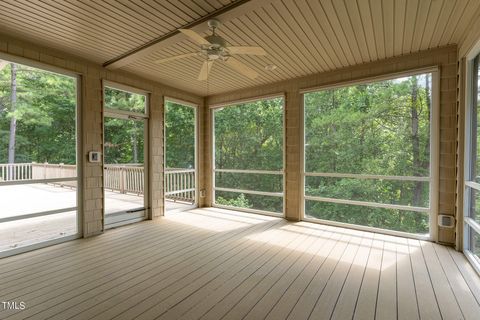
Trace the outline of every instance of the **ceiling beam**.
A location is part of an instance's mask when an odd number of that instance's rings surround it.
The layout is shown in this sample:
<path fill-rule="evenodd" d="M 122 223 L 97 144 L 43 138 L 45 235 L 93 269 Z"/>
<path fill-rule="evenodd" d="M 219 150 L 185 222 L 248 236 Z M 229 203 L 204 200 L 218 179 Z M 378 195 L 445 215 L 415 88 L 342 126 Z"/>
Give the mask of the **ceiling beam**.
<path fill-rule="evenodd" d="M 187 38 L 182 33 L 177 30 L 174 30 L 141 46 L 127 52 L 104 63 L 103 66 L 109 69 L 117 69 L 125 66 L 154 52 L 183 40 Z M 206 31 L 209 27 L 204 23 L 212 18 L 216 18 L 225 22 L 251 11 L 261 5 L 265 5 L 274 1 L 258 0 L 239 0 L 231 3 L 198 19 L 180 27 L 179 29 L 192 29 L 199 33 Z"/>

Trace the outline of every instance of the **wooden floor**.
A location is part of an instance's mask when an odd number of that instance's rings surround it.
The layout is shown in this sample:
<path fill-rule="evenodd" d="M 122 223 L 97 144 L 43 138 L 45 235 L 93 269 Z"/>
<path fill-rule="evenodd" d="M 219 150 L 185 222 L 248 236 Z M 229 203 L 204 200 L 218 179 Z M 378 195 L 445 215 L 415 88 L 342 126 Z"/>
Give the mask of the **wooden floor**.
<path fill-rule="evenodd" d="M 24 311 L 3 310 L 0 302 L 0 319 L 9 319 L 214 319 L 480 319 L 480 280 L 463 255 L 447 247 L 419 241 L 303 222 L 293 223 L 281 219 L 210 208 L 172 214 L 155 222 L 149 221 L 109 231 L 100 236 L 71 242 L 0 260 L 0 301 L 25 302 Z"/>

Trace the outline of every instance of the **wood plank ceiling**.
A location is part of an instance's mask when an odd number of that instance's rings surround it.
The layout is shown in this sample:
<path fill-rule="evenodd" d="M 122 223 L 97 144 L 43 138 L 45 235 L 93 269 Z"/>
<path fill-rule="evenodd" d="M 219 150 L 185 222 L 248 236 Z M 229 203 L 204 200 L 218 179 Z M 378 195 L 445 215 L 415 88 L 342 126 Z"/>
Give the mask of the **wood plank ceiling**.
<path fill-rule="evenodd" d="M 259 0 L 247 10 L 241 6 L 232 9 L 228 20 L 224 20 L 219 33 L 232 45 L 261 45 L 267 52 L 268 56 L 240 56 L 240 60 L 258 72 L 260 76 L 254 80 L 244 77 L 221 63 L 215 63 L 208 82 L 196 80 L 203 60 L 199 57 L 192 57 L 159 65 L 154 60 L 174 55 L 197 51 L 198 45 L 183 36 L 159 46 L 157 50 L 122 67 L 123 70 L 204 96 L 275 82 L 451 44 L 457 44 L 462 41 L 472 20 L 479 16 L 480 1 L 475 0 Z M 0 4 L 0 32 L 86 58 L 97 63 L 104 63 L 228 5 L 236 1 L 230 0 L 101 0 L 65 0 L 61 1 L 19 0 L 2 0 Z M 204 22 L 197 30 L 203 35 L 209 34 Z M 274 71 L 266 71 L 264 67 L 271 64 L 278 66 Z"/>

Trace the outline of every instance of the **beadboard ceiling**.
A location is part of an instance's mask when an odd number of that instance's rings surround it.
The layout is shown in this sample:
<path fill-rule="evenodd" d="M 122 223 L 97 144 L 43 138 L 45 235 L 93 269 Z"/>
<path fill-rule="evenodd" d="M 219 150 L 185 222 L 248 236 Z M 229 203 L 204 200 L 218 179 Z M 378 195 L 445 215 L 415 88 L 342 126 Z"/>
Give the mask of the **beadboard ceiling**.
<path fill-rule="evenodd" d="M 226 12 L 218 15 L 223 24 L 218 33 L 232 45 L 262 46 L 267 52 L 268 56 L 236 56 L 240 60 L 261 74 L 254 81 L 239 74 L 221 63 L 214 63 L 208 82 L 196 80 L 203 60 L 199 57 L 192 57 L 163 64 L 156 64 L 154 60 L 196 51 L 199 46 L 181 34 L 158 42 L 148 50 L 143 51 L 118 65 L 113 64 L 108 67 L 123 70 L 204 96 L 270 83 L 414 52 L 461 42 L 474 18 L 478 18 L 480 10 L 480 1 L 476 0 L 260 0 L 242 1 L 222 0 L 69 0 L 0 0 L 0 32 L 25 40 L 64 51 L 103 64 L 165 36 L 182 27 L 227 8 Z M 203 22 L 191 28 L 203 35 L 207 34 L 207 24 Z M 278 66 L 274 71 L 266 71 L 264 67 L 271 64 Z"/>

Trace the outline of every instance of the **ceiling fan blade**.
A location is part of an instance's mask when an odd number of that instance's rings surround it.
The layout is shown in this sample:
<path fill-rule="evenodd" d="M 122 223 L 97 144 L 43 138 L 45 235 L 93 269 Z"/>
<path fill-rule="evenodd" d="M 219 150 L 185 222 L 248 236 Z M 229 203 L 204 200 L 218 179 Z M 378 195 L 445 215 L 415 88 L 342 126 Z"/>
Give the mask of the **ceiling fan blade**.
<path fill-rule="evenodd" d="M 207 80 L 211 69 L 213 65 L 213 61 L 205 61 L 203 64 L 198 77 L 198 80 L 202 81 Z"/>
<path fill-rule="evenodd" d="M 225 61 L 225 63 L 238 72 L 242 74 L 251 79 L 254 79 L 258 77 L 258 73 L 238 60 L 234 58 L 230 57 L 229 59 Z"/>
<path fill-rule="evenodd" d="M 169 57 L 161 59 L 155 61 L 155 63 L 159 64 L 171 61 L 176 60 L 193 56 L 195 56 L 199 53 L 189 53 L 185 54 Z"/>
<path fill-rule="evenodd" d="M 263 48 L 259 47 L 238 46 L 233 46 L 231 47 L 227 47 L 228 51 L 232 54 L 239 54 L 258 55 L 267 55 L 267 53 Z"/>
<path fill-rule="evenodd" d="M 190 38 L 196 42 L 201 45 L 210 44 L 210 43 L 199 34 L 196 32 L 190 29 L 178 29 L 178 31 L 179 31 Z"/>

